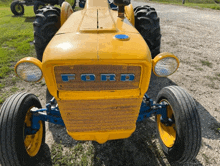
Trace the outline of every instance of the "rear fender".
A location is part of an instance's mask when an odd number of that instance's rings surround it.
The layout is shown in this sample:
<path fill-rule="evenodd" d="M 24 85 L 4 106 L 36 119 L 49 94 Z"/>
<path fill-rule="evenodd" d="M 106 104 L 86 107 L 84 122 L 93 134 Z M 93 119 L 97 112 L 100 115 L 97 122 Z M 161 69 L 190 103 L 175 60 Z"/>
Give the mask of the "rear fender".
<path fill-rule="evenodd" d="M 125 6 L 125 14 L 127 18 L 131 23 L 134 27 L 135 25 L 135 23 L 134 12 L 132 4 L 131 4 L 127 6 Z"/>
<path fill-rule="evenodd" d="M 60 16 L 61 22 L 61 27 L 63 25 L 68 18 L 73 12 L 72 7 L 68 2 L 63 2 L 61 8 L 61 12 Z"/>

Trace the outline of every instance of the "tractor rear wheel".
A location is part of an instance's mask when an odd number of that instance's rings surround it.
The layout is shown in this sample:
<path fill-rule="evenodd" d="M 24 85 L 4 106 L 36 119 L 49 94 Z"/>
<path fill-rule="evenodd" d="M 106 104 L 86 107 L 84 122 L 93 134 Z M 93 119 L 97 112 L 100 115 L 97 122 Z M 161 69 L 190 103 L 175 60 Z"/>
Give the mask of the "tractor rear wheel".
<path fill-rule="evenodd" d="M 3 104 L 0 111 L 0 140 L 1 144 L 0 149 L 0 158 L 1 164 L 5 166 L 8 165 L 20 165 L 22 166 L 31 165 L 39 160 L 39 155 L 43 150 L 42 146 L 45 142 L 45 122 L 39 121 L 40 127 L 36 134 L 26 135 L 25 130 L 26 128 L 31 126 L 31 119 L 32 115 L 30 111 L 32 107 L 42 108 L 40 102 L 36 96 L 32 94 L 24 93 L 19 93 L 9 97 Z"/>
<path fill-rule="evenodd" d="M 38 13 L 37 10 L 45 6 L 45 3 L 38 1 L 37 0 L 34 4 L 34 8 L 33 6 L 34 10 L 34 13 L 37 14 Z"/>
<path fill-rule="evenodd" d="M 34 41 L 37 58 L 41 61 L 42 61 L 43 53 L 46 47 L 49 42 L 53 37 L 60 27 L 60 9 L 56 7 L 52 6 L 46 6 L 46 7 L 39 9 L 34 22 L 33 21 L 34 33 Z"/>
<path fill-rule="evenodd" d="M 146 6 L 138 6 L 134 8 L 135 22 L 135 27 L 139 32 L 142 36 L 148 45 L 151 52 L 151 55 L 153 59 L 157 54 L 161 53 L 160 52 L 161 38 L 160 26 L 159 22 L 159 18 L 154 8 L 149 7 L 151 6 L 144 5 Z"/>
<path fill-rule="evenodd" d="M 159 93 L 157 97 L 157 103 L 167 104 L 167 116 L 170 120 L 170 124 L 163 123 L 161 120 L 161 115 L 156 115 L 157 128 L 157 132 L 160 144 L 164 152 L 167 157 L 171 162 L 182 163 L 188 162 L 193 160 L 197 155 L 199 151 L 201 144 L 201 130 L 200 121 L 198 113 L 194 99 L 183 89 L 177 86 L 170 86 L 162 89 Z"/>
<path fill-rule="evenodd" d="M 22 5 L 19 1 L 16 1 L 12 2 L 10 7 L 13 14 L 17 16 L 19 15 L 23 15 L 24 13 L 24 8 L 23 3 Z"/>

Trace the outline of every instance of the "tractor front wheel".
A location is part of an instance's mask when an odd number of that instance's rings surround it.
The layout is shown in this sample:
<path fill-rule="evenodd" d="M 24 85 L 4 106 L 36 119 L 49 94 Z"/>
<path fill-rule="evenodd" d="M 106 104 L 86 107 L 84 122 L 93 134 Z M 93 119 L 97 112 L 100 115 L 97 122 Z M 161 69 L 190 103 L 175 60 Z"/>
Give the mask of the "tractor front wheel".
<path fill-rule="evenodd" d="M 159 18 L 154 8 L 149 7 L 151 6 L 144 5 L 146 6 L 136 6 L 138 7 L 134 8 L 135 22 L 135 27 L 139 32 L 142 36 L 149 47 L 149 50 L 150 48 L 152 58 L 153 58 L 158 54 L 160 53 L 161 37 L 160 27 Z"/>
<path fill-rule="evenodd" d="M 19 1 L 15 1 L 13 2 L 12 2 L 10 7 L 12 12 L 15 16 L 22 15 L 24 14 L 24 8 L 23 3 L 22 5 Z"/>
<path fill-rule="evenodd" d="M 201 143 L 201 129 L 199 116 L 196 108 L 196 104 L 193 98 L 183 89 L 177 86 L 170 86 L 162 89 L 159 93 L 157 97 L 157 103 L 162 103 L 167 105 L 167 116 L 169 119 L 169 123 L 165 123 L 161 119 L 161 115 L 156 116 L 157 127 L 157 131 L 160 143 L 165 154 L 170 161 L 178 163 L 183 163 L 191 161 L 196 157 L 199 151 Z"/>
<path fill-rule="evenodd" d="M 9 97 L 3 104 L 0 111 L 0 140 L 1 144 L 0 149 L 0 160 L 2 165 L 20 165 L 22 166 L 31 165 L 39 159 L 39 155 L 42 150 L 42 146 L 45 142 L 45 122 L 39 121 L 40 127 L 36 134 L 28 135 L 26 134 L 25 129 L 31 126 L 31 119 L 32 115 L 30 111 L 33 107 L 41 108 L 40 102 L 36 96 L 32 94 L 24 93 L 19 93 Z"/>

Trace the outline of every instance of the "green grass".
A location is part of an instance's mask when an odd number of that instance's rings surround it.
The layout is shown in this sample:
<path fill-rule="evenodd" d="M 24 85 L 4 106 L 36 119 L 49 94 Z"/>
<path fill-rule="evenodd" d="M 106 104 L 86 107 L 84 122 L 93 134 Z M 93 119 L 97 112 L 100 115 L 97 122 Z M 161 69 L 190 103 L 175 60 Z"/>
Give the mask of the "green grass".
<path fill-rule="evenodd" d="M 33 8 L 31 7 L 25 7 L 25 14 L 24 16 L 16 17 L 12 14 L 9 6 L 7 7 L 0 7 L 0 29 L 1 33 L 0 38 L 0 79 L 4 78 L 13 71 L 13 67 L 12 62 L 16 62 L 17 61 L 21 58 L 27 56 L 32 56 L 35 54 L 34 50 L 34 46 L 29 44 L 34 40 L 33 35 L 33 29 L 32 22 L 34 19 L 34 15 Z"/>
<path fill-rule="evenodd" d="M 75 165 L 84 166 L 91 165 L 92 160 L 94 156 L 94 148 L 92 144 L 88 142 L 83 144 L 79 142 L 76 146 L 72 147 L 68 147 L 64 148 L 63 145 L 55 143 L 52 145 L 51 152 L 52 162 L 54 166 L 65 165 Z"/>
<path fill-rule="evenodd" d="M 203 66 L 207 66 L 211 68 L 212 68 L 212 63 L 206 60 L 200 60 L 200 62 L 201 62 Z"/>
<path fill-rule="evenodd" d="M 22 58 L 28 56 L 35 56 L 34 46 L 29 43 L 34 40 L 33 33 L 33 26 L 32 24 L 35 17 L 32 6 L 29 7 L 25 6 L 25 14 L 22 16 L 15 17 L 12 13 L 10 9 L 10 5 L 11 1 L 1 0 L 0 3 L 0 33 L 1 31 L 0 40 L 0 91 L 5 87 L 10 86 L 14 86 L 10 90 L 11 93 L 15 93 L 18 89 L 15 85 L 19 78 L 15 77 L 14 68 L 15 63 Z M 4 102 L 4 100 L 8 97 L 9 93 L 0 92 L 0 104 Z"/>
<path fill-rule="evenodd" d="M 218 10 L 220 10 L 220 4 L 217 4 L 213 1 L 215 0 L 186 0 L 184 6 L 192 7 L 197 8 L 208 8 Z M 150 0 L 152 1 L 162 3 L 173 4 L 182 5 L 182 0 Z"/>
<path fill-rule="evenodd" d="M 20 89 L 15 86 L 13 87 L 9 90 L 13 93 L 14 93 Z"/>

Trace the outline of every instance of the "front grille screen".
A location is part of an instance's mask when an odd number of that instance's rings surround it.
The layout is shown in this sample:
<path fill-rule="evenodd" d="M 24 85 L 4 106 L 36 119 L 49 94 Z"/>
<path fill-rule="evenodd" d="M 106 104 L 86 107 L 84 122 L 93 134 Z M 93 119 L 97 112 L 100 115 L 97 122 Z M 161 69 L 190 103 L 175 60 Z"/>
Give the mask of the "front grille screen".
<path fill-rule="evenodd" d="M 73 91 L 87 91 L 108 90 L 118 90 L 131 89 L 135 89 L 139 88 L 140 77 L 141 73 L 141 67 L 139 66 L 116 65 L 115 65 L 76 65 L 72 66 L 56 66 L 54 67 L 55 77 L 57 85 L 58 90 Z"/>
<path fill-rule="evenodd" d="M 131 130 L 135 129 L 137 117 L 139 113 L 139 110 L 142 99 L 140 98 L 136 99 L 135 97 L 130 99 L 111 99 L 105 100 L 107 99 L 93 100 L 58 100 L 58 104 L 61 111 L 61 115 L 66 127 L 69 132 L 101 132 L 117 130 Z"/>

